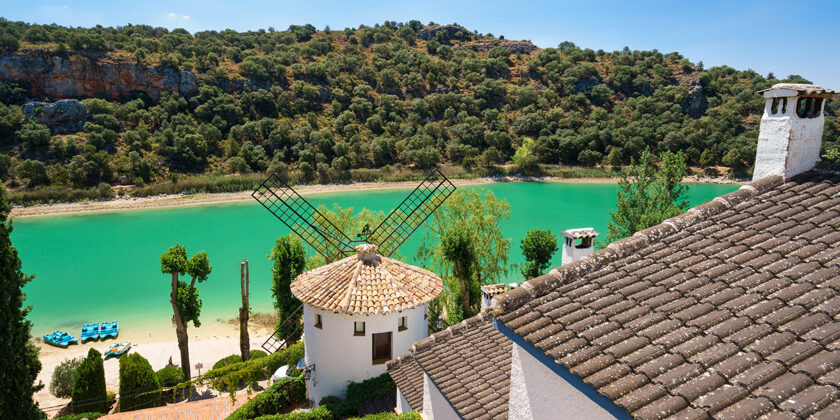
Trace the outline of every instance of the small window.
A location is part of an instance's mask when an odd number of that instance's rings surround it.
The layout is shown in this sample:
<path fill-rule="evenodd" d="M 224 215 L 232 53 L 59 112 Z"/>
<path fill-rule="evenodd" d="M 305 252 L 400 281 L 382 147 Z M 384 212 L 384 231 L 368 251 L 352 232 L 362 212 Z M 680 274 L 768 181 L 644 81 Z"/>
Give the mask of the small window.
<path fill-rule="evenodd" d="M 773 115 L 777 114 L 779 111 L 779 107 L 781 100 L 781 98 L 775 97 L 772 99 L 771 108 L 771 112 L 769 112 Z"/>
<path fill-rule="evenodd" d="M 354 322 L 354 336 L 364 336 L 365 334 L 365 322 Z"/>
<path fill-rule="evenodd" d="M 398 319 L 398 331 L 403 331 L 407 329 L 406 321 L 406 317 L 404 316 L 403 316 Z"/>
<path fill-rule="evenodd" d="M 392 334 L 390 331 L 385 333 L 376 333 L 372 334 L 372 364 L 383 364 L 391 359 L 391 338 Z"/>
<path fill-rule="evenodd" d="M 317 328 L 322 328 L 322 319 L 320 314 L 315 314 L 315 325 L 313 325 Z"/>

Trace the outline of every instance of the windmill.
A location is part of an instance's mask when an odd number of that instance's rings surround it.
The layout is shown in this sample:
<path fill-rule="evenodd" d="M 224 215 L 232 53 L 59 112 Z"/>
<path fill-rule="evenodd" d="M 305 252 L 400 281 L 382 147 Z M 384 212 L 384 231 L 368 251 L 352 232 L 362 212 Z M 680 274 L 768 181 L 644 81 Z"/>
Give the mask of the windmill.
<path fill-rule="evenodd" d="M 313 249 L 324 257 L 328 263 L 356 254 L 355 246 L 364 243 L 375 245 L 379 254 L 389 257 L 411 236 L 455 190 L 455 186 L 436 168 L 429 173 L 419 185 L 410 192 L 403 201 L 396 206 L 380 224 L 371 230 L 369 226 L 357 233 L 355 240 L 342 231 L 276 174 L 270 176 L 251 194 L 255 199 Z M 285 327 L 281 325 L 262 347 L 271 353 L 285 346 L 285 337 L 278 337 L 278 333 Z M 293 314 L 290 320 L 298 315 Z"/>

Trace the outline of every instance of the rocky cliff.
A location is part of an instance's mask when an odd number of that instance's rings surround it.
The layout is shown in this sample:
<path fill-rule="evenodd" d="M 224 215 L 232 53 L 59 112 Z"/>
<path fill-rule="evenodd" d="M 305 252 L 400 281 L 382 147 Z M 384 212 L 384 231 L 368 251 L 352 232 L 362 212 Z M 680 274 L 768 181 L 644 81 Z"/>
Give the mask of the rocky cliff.
<path fill-rule="evenodd" d="M 88 112 L 86 106 L 78 100 L 72 99 L 65 99 L 51 103 L 35 101 L 26 103 L 23 108 L 24 114 L 28 120 L 34 120 L 51 128 L 52 132 L 57 134 L 66 133 L 73 133 L 81 130 L 88 116 Z"/>
<path fill-rule="evenodd" d="M 73 52 L 66 56 L 59 56 L 47 51 L 37 50 L 27 50 L 15 53 L 0 54 L 0 80 L 26 80 L 32 84 L 32 92 L 35 97 L 66 98 L 90 97 L 103 93 L 112 99 L 120 99 L 135 91 L 143 91 L 156 100 L 164 90 L 187 95 L 198 93 L 198 82 L 194 73 L 187 71 L 179 71 L 169 67 L 158 66 L 148 67 L 131 62 L 122 62 L 113 60 L 103 53 Z"/>

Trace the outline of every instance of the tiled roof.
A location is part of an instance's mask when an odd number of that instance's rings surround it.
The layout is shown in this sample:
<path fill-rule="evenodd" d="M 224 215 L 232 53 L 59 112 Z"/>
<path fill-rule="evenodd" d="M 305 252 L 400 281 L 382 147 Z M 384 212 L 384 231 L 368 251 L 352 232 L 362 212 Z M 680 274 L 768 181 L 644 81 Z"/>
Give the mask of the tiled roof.
<path fill-rule="evenodd" d="M 644 231 L 496 297 L 493 306 L 498 320 L 637 418 L 736 419 L 769 418 L 837 418 L 840 413 L 840 174 L 816 169 L 785 182 L 778 176 L 765 178 Z"/>
<path fill-rule="evenodd" d="M 290 285 L 291 293 L 301 301 L 319 308 L 332 311 L 356 314 L 368 314 L 387 313 L 406 310 L 428 302 L 435 298 L 442 290 L 442 281 L 440 277 L 429 271 L 386 257 L 375 254 L 376 247 L 372 245 L 360 245 L 357 249 L 359 255 L 348 257 L 330 264 L 302 273 Z"/>
<path fill-rule="evenodd" d="M 501 334 L 493 325 L 489 314 L 483 313 L 415 343 L 411 350 L 411 355 L 406 355 L 388 365 L 388 371 L 413 409 L 418 410 L 422 408 L 422 374 L 410 366 L 412 356 L 439 388 L 446 398 L 464 419 L 507 419 L 512 342 Z"/>
<path fill-rule="evenodd" d="M 416 411 L 421 411 L 423 407 L 423 373 L 420 367 L 409 353 L 387 363 L 387 371 L 396 384 L 399 390 L 405 398 L 411 408 Z"/>
<path fill-rule="evenodd" d="M 493 296 L 497 295 L 506 291 L 510 288 L 507 284 L 493 284 L 489 285 L 485 285 L 481 286 L 482 293 L 492 297 Z"/>

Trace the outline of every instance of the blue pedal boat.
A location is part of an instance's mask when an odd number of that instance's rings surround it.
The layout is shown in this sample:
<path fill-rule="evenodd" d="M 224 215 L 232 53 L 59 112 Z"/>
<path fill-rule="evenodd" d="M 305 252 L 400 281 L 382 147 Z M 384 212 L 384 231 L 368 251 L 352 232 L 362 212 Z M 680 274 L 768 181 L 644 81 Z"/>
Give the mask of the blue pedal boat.
<path fill-rule="evenodd" d="M 74 337 L 66 332 L 60 331 L 55 331 L 54 333 L 48 334 L 43 336 L 43 340 L 48 343 L 63 348 L 67 348 L 69 344 L 77 343 L 79 341 Z"/>
<path fill-rule="evenodd" d="M 97 322 L 92 324 L 86 324 L 82 326 L 81 330 L 80 339 L 82 343 L 88 340 L 94 340 L 100 338 L 100 326 Z"/>
<path fill-rule="evenodd" d="M 111 322 L 106 322 L 100 323 L 99 328 L 99 336 L 102 340 L 108 337 L 116 338 L 119 332 L 118 323 L 116 320 Z"/>

